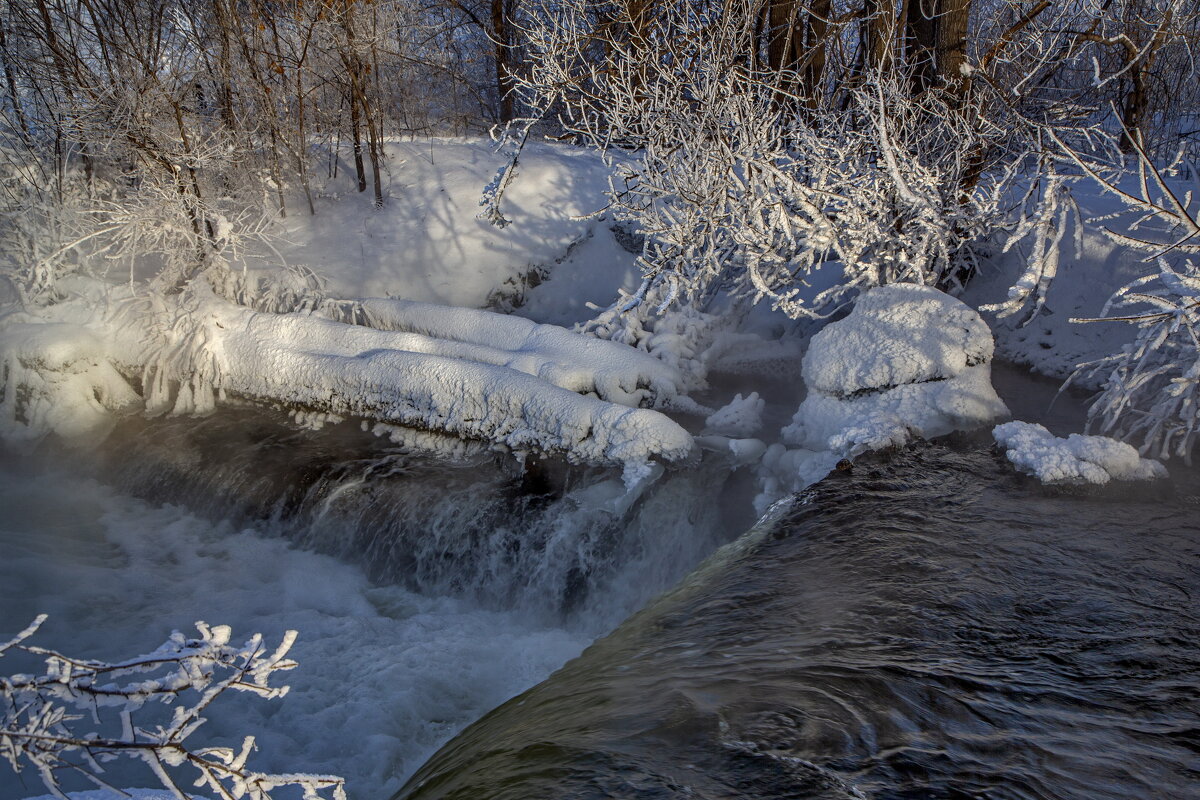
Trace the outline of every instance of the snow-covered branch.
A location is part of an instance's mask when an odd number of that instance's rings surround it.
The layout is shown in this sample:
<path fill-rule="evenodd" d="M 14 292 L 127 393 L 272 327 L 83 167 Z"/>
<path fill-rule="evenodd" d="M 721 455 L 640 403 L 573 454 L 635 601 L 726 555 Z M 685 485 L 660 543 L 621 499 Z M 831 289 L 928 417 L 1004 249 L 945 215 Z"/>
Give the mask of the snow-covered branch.
<path fill-rule="evenodd" d="M 191 638 L 175 631 L 165 643 L 150 653 L 111 663 L 73 657 L 25 643 L 47 618 L 43 615 L 0 648 L 0 658 L 8 651 L 21 651 L 44 659 L 45 671 L 40 675 L 0 676 L 0 758 L 14 771 L 35 770 L 51 794 L 64 798 L 60 774 L 77 772 L 96 785 L 107 789 L 103 764 L 125 758 L 143 761 L 163 786 L 181 800 L 188 797 L 177 781 L 177 775 L 189 773 L 194 785 L 224 800 L 269 800 L 278 787 L 298 787 L 307 800 L 329 797 L 345 800 L 344 780 L 330 775 L 263 773 L 247 767 L 248 756 L 255 748 L 253 736 L 246 736 L 238 747 L 193 747 L 186 742 L 203 724 L 208 707 L 226 691 L 248 692 L 270 700 L 284 696 L 289 687 L 270 685 L 272 675 L 298 666 L 286 657 L 297 635 L 289 630 L 275 649 L 268 649 L 258 633 L 239 645 L 231 643 L 231 628 L 196 622 L 199 635 Z M 168 719 L 151 725 L 147 706 L 174 706 Z M 107 733 L 78 734 L 73 727 L 83 718 Z"/>

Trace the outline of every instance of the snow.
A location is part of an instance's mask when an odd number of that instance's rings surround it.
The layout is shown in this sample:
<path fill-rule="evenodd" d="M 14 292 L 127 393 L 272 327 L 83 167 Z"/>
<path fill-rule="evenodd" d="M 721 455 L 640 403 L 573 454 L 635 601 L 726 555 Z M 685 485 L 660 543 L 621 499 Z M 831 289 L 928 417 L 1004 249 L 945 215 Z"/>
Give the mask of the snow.
<path fill-rule="evenodd" d="M 994 347 L 989 327 L 977 313 L 959 301 L 931 287 L 914 284 L 893 284 L 870 290 L 858 300 L 851 315 L 844 321 L 832 323 L 814 336 L 803 364 L 803 377 L 809 390 L 838 397 L 847 397 L 866 390 L 877 391 L 891 387 L 954 378 L 973 366 L 990 362 Z"/>
<path fill-rule="evenodd" d="M 633 406 L 650 403 L 666 404 L 678 393 L 683 381 L 678 371 L 650 354 L 613 342 L 582 336 L 555 325 L 537 324 L 525 318 L 477 310 L 401 300 L 365 299 L 359 304 L 369 326 L 386 331 L 405 331 L 451 342 L 478 345 L 478 349 L 459 349 L 475 359 L 513 367 L 579 393 L 593 393 L 605 400 Z"/>
<path fill-rule="evenodd" d="M 480 194 L 506 159 L 484 138 L 426 138 L 412 142 L 394 141 L 386 144 L 385 207 L 373 209 L 371 193 L 355 193 L 350 174 L 331 182 L 316 200 L 316 215 L 309 215 L 298 197 L 291 205 L 291 214 L 280 224 L 283 240 L 275 246 L 287 265 L 309 269 L 319 277 L 330 295 L 344 297 L 402 297 L 418 301 L 481 308 L 495 289 L 533 268 L 571 260 L 571 247 L 592 237 L 602 247 L 591 256 L 620 259 L 628 270 L 634 257 L 607 245 L 613 240 L 606 223 L 595 218 L 575 219 L 603 209 L 610 170 L 592 151 L 530 139 L 521 156 L 517 174 L 505 192 L 500 210 L 513 223 L 501 229 L 478 217 Z M 279 265 L 275 254 L 268 257 L 246 259 L 251 268 L 270 269 Z"/>
<path fill-rule="evenodd" d="M 992 387 L 990 378 L 991 336 L 979 315 L 959 301 L 930 287 L 911 284 L 896 284 L 872 289 L 862 296 L 849 316 L 829 325 L 814 337 L 802 365 L 809 393 L 783 433 L 785 440 L 811 451 L 829 450 L 843 457 L 905 443 L 912 437 L 928 438 L 985 424 L 1009 412 Z"/>
<path fill-rule="evenodd" d="M 1073 374 L 1078 365 L 1118 352 L 1135 338 L 1136 327 L 1118 322 L 1076 323 L 1071 319 L 1099 317 L 1107 301 L 1122 286 L 1156 270 L 1143 261 L 1144 255 L 1113 240 L 1095 224 L 1086 224 L 1087 218 L 1112 217 L 1102 224 L 1117 231 L 1129 225 L 1138 215 L 1126 213 L 1123 205 L 1086 181 L 1072 185 L 1072 193 L 1086 218 L 1082 231 L 1071 217 L 1063 220 L 1062 252 L 1057 255 L 1056 273 L 1046 292 L 1045 304 L 1036 315 L 1024 312 L 1000 318 L 986 311 L 995 338 L 997 355 L 1047 376 L 1064 380 Z M 990 259 L 968 286 L 961 299 L 974 308 L 1005 303 L 1011 287 L 1021 279 L 1028 261 L 1024 246 L 1020 246 Z M 1099 389 L 1108 375 L 1080 375 L 1073 383 L 1088 389 Z M 1148 235 L 1153 224 L 1144 224 L 1140 231 Z"/>
<path fill-rule="evenodd" d="M 0 387 L 4 387 L 0 408 L 0 437 L 12 440 L 31 439 L 51 430 L 65 439 L 92 441 L 109 432 L 115 415 L 139 408 L 140 400 L 125 380 L 105 358 L 105 348 L 101 338 L 83 326 L 64 323 L 17 323 L 4 327 L 0 343 Z M 12 387 L 23 387 L 19 393 Z"/>
<path fill-rule="evenodd" d="M 757 392 L 752 392 L 745 397 L 740 393 L 736 394 L 734 399 L 705 419 L 705 432 L 737 438 L 748 438 L 759 432 L 762 426 L 762 414 L 765 404 Z"/>
<path fill-rule="evenodd" d="M 9 361 L 21 368 L 8 371 L 11 384 L 41 390 L 25 408 L 17 410 L 19 391 L 5 393 L 10 429 L 34 435 L 68 427 L 58 416 L 98 424 L 109 405 L 122 409 L 139 401 L 105 357 L 130 374 L 141 375 L 150 412 L 209 413 L 221 398 L 234 396 L 283 405 L 313 422 L 353 416 L 492 443 L 519 452 L 562 453 L 571 460 L 596 464 L 637 464 L 656 459 L 674 462 L 690 459 L 695 449 L 690 435 L 674 421 L 653 410 L 628 407 L 675 399 L 679 373 L 651 356 L 617 343 L 594 340 L 559 328 L 487 312 L 389 300 L 363 301 L 361 311 L 373 322 L 392 330 L 343 323 L 309 314 L 266 314 L 229 303 L 195 285 L 190 305 L 168 322 L 127 302 L 89 326 L 14 324 L 3 329 Z M 65 302 L 52 310 L 67 317 L 81 312 Z M 85 297 L 75 305 L 100 303 Z"/>
<path fill-rule="evenodd" d="M 653 410 L 633 408 L 575 392 L 593 390 L 625 402 L 641 399 L 636 387 L 638 373 L 612 368 L 591 371 L 586 364 L 562 364 L 535 350 L 512 351 L 400 332 L 382 331 L 296 314 L 263 314 L 228 305 L 213 305 L 206 328 L 207 350 L 216 361 L 217 388 L 246 397 L 289 404 L 494 442 L 516 451 L 559 452 L 576 461 L 599 464 L 688 459 L 694 451 L 691 436 L 671 419 Z M 559 329 L 563 337 L 584 338 Z M 608 348 L 601 346 L 594 349 L 609 356 Z"/>
<path fill-rule="evenodd" d="M 1090 484 L 1103 485 L 1111 480 L 1126 481 L 1141 481 L 1167 477 L 1167 470 L 1160 462 L 1140 457 L 1135 447 L 1107 437 L 1072 434 L 1065 438 L 1056 437 L 1040 424 L 1013 421 L 995 427 L 993 432 L 996 442 L 1005 449 L 1009 460 L 1021 471 L 1034 476 L 1045 483 Z"/>

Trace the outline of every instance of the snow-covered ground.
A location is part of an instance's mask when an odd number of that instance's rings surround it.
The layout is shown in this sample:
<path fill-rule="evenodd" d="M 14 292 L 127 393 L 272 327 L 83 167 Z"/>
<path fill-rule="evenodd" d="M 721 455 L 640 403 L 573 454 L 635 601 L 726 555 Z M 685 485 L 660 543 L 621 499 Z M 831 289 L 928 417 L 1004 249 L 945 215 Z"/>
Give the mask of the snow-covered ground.
<path fill-rule="evenodd" d="M 1106 303 L 1119 288 L 1153 271 L 1144 260 L 1145 255 L 1117 242 L 1101 230 L 1101 226 L 1122 232 L 1138 218 L 1114 198 L 1102 193 L 1095 185 L 1083 180 L 1072 187 L 1085 222 L 1081 232 L 1074 216 L 1069 216 L 1061 241 L 1057 274 L 1050 285 L 1044 307 L 1032 317 L 1026 310 L 1002 319 L 992 312 L 983 313 L 995 336 L 997 356 L 1047 376 L 1064 380 L 1074 373 L 1077 365 L 1112 354 L 1134 339 L 1135 327 L 1118 322 L 1075 323 L 1070 320 L 1099 318 Z M 1006 253 L 998 253 L 986 260 L 979 274 L 969 283 L 962 299 L 973 308 L 1003 302 L 1024 268 L 1030 244 L 1026 240 Z M 1081 374 L 1074 383 L 1091 390 L 1100 387 L 1106 375 Z M 1155 225 L 1142 224 L 1141 233 L 1153 238 Z M 1088 219 L 1105 218 L 1090 224 Z"/>
<path fill-rule="evenodd" d="M 513 223 L 502 228 L 478 217 L 481 191 L 507 159 L 485 139 L 424 139 L 386 145 L 385 207 L 373 209 L 371 193 L 356 193 L 345 171 L 316 197 L 316 215 L 310 215 L 298 198 L 282 224 L 277 249 L 288 265 L 310 269 L 324 281 L 329 294 L 342 297 L 390 297 L 473 308 L 483 307 L 494 292 L 519 291 L 523 277 L 536 267 L 572 273 L 593 273 L 590 293 L 587 280 L 572 281 L 572 294 L 546 296 L 540 303 L 545 322 L 573 322 L 586 316 L 585 301 L 607 304 L 615 294 L 611 281 L 615 274 L 636 281 L 633 255 L 619 246 L 607 222 L 592 216 L 605 206 L 609 169 L 588 150 L 530 139 L 521 157 L 517 174 L 504 195 L 500 210 Z M 278 266 L 273 256 L 250 260 L 253 267 Z"/>

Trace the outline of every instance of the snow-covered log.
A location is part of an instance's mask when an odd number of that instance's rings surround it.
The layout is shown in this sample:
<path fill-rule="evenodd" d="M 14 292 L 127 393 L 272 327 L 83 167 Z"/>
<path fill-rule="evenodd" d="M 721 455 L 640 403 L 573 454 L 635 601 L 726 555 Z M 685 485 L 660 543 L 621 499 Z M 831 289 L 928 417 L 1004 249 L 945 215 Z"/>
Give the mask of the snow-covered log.
<path fill-rule="evenodd" d="M 485 311 L 403 300 L 371 298 L 355 304 L 367 326 L 386 331 L 399 331 L 461 345 L 457 350 L 476 360 L 500 364 L 531 374 L 574 392 L 594 394 L 604 400 L 630 406 L 647 404 L 664 405 L 677 395 L 683 382 L 677 370 L 650 354 L 618 343 L 579 335 L 556 325 L 539 324 L 524 318 Z"/>
<path fill-rule="evenodd" d="M 152 413 L 208 413 L 223 398 L 239 397 L 309 414 L 354 417 L 494 443 L 521 452 L 557 453 L 577 462 L 634 465 L 656 460 L 675 463 L 690 458 L 695 445 L 690 434 L 662 413 L 632 406 L 674 396 L 675 372 L 651 357 L 623 345 L 593 340 L 566 330 L 490 313 L 390 300 L 361 303 L 369 322 L 397 330 L 382 330 L 301 313 L 269 314 L 229 303 L 198 284 L 178 304 L 155 297 L 117 302 L 112 313 L 83 325 L 62 325 L 58 337 L 13 334 L 47 327 L 39 323 L 4 329 L 4 341 L 20 342 L 19 372 L 10 368 L 4 396 L 9 418 L 17 428 L 61 430 L 52 416 L 19 402 L 30 386 L 56 371 L 79 376 L 67 388 L 93 397 L 91 373 L 111 364 L 140 379 L 146 409 Z M 74 352 L 67 366 L 38 366 L 60 361 L 55 352 Z M 70 302 L 56 312 L 70 319 Z"/>

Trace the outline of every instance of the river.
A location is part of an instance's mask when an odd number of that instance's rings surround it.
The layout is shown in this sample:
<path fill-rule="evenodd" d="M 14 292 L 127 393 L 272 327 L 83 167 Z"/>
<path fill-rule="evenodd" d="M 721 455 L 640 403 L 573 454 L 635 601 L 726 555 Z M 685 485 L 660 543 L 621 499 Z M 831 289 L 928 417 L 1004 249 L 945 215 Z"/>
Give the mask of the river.
<path fill-rule="evenodd" d="M 1196 795 L 1200 673 L 1195 592 L 1200 586 L 1194 473 L 1179 469 L 1170 485 L 1088 491 L 1047 490 L 1011 472 L 985 442 L 963 440 L 870 459 L 829 479 L 749 533 L 752 477 L 710 457 L 697 468 L 668 475 L 630 505 L 622 503 L 615 475 L 549 461 L 518 465 L 486 450 L 466 450 L 449 462 L 374 437 L 349 424 L 301 431 L 273 412 L 240 408 L 199 420 L 128 421 L 95 453 L 2 454 L 0 473 L 0 635 L 17 630 L 39 611 L 52 614 L 37 643 L 79 655 L 111 659 L 149 649 L 200 619 L 277 639 L 287 627 L 300 630 L 292 692 L 279 702 L 235 697 L 215 708 L 197 741 L 231 743 L 252 732 L 260 738 L 259 769 L 343 773 L 352 798 L 387 798 L 434 756 L 404 791 L 415 797 L 829 797 L 919 798 L 1186 797 Z M 1061 432 L 1078 425 L 1081 410 L 1069 400 L 1046 412 L 1054 386 L 1001 367 L 995 382 L 1019 417 L 1041 419 Z M 0 771 L 0 800 L 43 793 L 38 779 Z M 137 765 L 112 776 L 126 785 L 153 784 Z M 494 707 L 536 685 L 531 691 L 470 726 Z"/>

